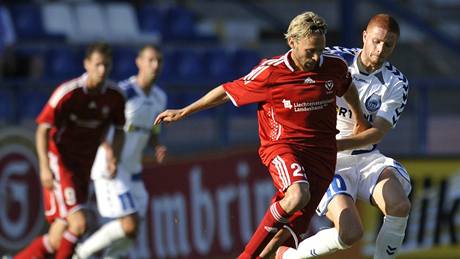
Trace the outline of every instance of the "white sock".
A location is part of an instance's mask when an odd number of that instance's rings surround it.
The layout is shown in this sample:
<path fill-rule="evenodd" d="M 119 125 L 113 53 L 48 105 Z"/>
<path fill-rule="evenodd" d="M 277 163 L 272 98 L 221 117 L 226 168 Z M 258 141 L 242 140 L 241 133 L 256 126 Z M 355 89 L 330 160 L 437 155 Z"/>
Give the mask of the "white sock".
<path fill-rule="evenodd" d="M 120 220 L 116 219 L 109 222 L 105 224 L 101 227 L 88 238 L 81 244 L 76 248 L 76 253 L 78 258 L 85 259 L 97 252 L 103 249 L 108 247 L 115 241 L 126 236 L 124 232 Z"/>
<path fill-rule="evenodd" d="M 134 240 L 133 239 L 126 236 L 122 238 L 112 243 L 112 244 L 106 251 L 103 257 L 105 259 L 118 258 L 126 255 L 134 242 Z"/>
<path fill-rule="evenodd" d="M 388 215 L 384 217 L 382 226 L 377 237 L 375 250 L 374 259 L 382 259 L 395 258 L 397 250 L 399 249 L 401 245 L 405 235 L 405 231 L 407 223 L 408 217 L 397 217 Z"/>
<path fill-rule="evenodd" d="M 331 253 L 337 250 L 342 250 L 348 248 L 349 246 L 343 243 L 340 238 L 336 229 L 334 228 L 328 228 L 330 229 L 321 230 L 316 234 L 302 241 L 297 249 L 290 248 L 283 254 L 283 258 L 296 259 L 310 258 Z"/>

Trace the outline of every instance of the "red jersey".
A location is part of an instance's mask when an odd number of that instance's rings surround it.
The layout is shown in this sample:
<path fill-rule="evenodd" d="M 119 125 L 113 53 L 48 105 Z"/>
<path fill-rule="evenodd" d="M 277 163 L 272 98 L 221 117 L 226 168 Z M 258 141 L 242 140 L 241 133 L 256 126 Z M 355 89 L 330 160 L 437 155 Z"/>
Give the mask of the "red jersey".
<path fill-rule="evenodd" d="M 251 103 L 259 103 L 258 114 L 259 134 L 261 145 L 259 152 L 264 164 L 268 165 L 276 154 L 284 152 L 293 152 L 300 155 L 315 156 L 323 162 L 335 164 L 336 154 L 336 140 L 335 135 L 339 132 L 336 128 L 336 96 L 342 96 L 348 89 L 352 80 L 345 61 L 339 57 L 325 54 L 321 56 L 318 68 L 311 72 L 295 71 L 291 65 L 291 51 L 284 55 L 263 61 L 246 76 L 232 82 L 225 83 L 223 86 L 234 105 L 239 106 Z"/>
<path fill-rule="evenodd" d="M 113 124 L 117 127 L 123 127 L 125 120 L 124 112 L 125 102 L 124 95 L 114 82 L 108 81 L 105 84 L 98 92 L 93 93 L 89 93 L 86 87 L 87 74 L 83 74 L 82 76 L 62 84 L 54 92 L 36 120 L 38 124 L 44 123 L 49 125 L 51 129 L 50 131 L 49 148 L 51 151 L 58 152 L 66 162 L 88 165 L 92 164 L 98 147 L 103 139 L 109 125 Z M 73 167 L 70 163 L 68 166 Z"/>

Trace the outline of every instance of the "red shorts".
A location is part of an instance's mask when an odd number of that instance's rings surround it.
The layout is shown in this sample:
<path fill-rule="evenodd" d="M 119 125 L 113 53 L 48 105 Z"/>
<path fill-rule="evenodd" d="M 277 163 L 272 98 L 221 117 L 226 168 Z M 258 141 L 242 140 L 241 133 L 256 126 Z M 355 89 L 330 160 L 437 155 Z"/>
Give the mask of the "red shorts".
<path fill-rule="evenodd" d="M 307 176 L 305 172 L 305 163 L 298 158 L 292 153 L 283 153 L 285 154 L 275 156 L 272 160 L 268 167 L 270 173 L 274 183 L 275 187 L 278 191 L 283 192 L 291 185 L 294 183 L 304 182 L 307 183 L 308 181 Z"/>
<path fill-rule="evenodd" d="M 314 214 L 317 207 L 328 187 L 332 179 L 334 172 L 330 170 L 335 167 L 321 165 L 305 158 L 302 159 L 291 153 L 285 153 L 274 158 L 270 164 L 269 169 L 271 176 L 278 191 L 272 199 L 272 203 L 281 200 L 284 196 L 284 192 L 288 187 L 294 183 L 305 182 L 309 183 L 310 199 L 306 207 L 294 213 L 289 219 L 289 225 L 298 238 L 307 231 L 310 221 Z M 335 166 L 335 161 L 330 162 Z M 321 177 L 318 175 L 323 175 L 327 177 Z"/>
<path fill-rule="evenodd" d="M 70 214 L 82 208 L 82 205 L 87 203 L 89 186 L 91 165 L 83 165 L 76 163 L 72 164 L 63 162 L 62 157 L 58 154 L 52 152 L 48 152 L 50 167 L 53 173 L 54 181 L 54 186 L 52 190 L 43 188 L 44 207 L 46 219 L 51 223 L 58 218 L 65 219 Z"/>

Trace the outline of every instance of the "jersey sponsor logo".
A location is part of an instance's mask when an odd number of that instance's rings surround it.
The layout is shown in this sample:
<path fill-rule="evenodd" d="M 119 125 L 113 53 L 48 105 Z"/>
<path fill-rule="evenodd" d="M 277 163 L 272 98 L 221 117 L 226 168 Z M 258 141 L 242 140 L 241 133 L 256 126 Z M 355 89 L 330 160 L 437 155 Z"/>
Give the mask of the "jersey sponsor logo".
<path fill-rule="evenodd" d="M 102 113 L 104 117 L 107 117 L 110 111 L 110 108 L 108 106 L 104 106 L 102 109 Z"/>
<path fill-rule="evenodd" d="M 284 108 L 291 109 L 292 109 L 293 106 L 292 105 L 290 100 L 283 99 L 282 101 L 284 106 Z"/>
<path fill-rule="evenodd" d="M 328 80 L 325 82 L 325 86 L 328 91 L 331 91 L 334 86 L 334 84 L 332 80 Z"/>
<path fill-rule="evenodd" d="M 376 112 L 381 106 L 382 100 L 381 102 L 381 98 L 377 93 L 376 95 L 375 93 L 370 96 L 369 96 L 365 102 L 365 106 L 368 111 L 371 112 Z"/>
<path fill-rule="evenodd" d="M 294 112 L 306 112 L 311 111 L 324 109 L 326 107 L 331 103 L 335 103 L 336 100 L 335 97 L 330 99 L 325 100 L 310 102 L 294 102 L 293 105 L 294 108 Z"/>
<path fill-rule="evenodd" d="M 353 80 L 356 81 L 364 83 L 366 83 L 368 82 L 364 79 L 360 78 L 356 76 L 353 76 Z"/>
<path fill-rule="evenodd" d="M 19 249 L 30 243 L 33 238 L 39 233 L 43 226 L 43 208 L 37 158 L 36 159 L 34 144 L 34 133 L 22 128 L 12 127 L 10 128 L 5 128 L 0 131 L 0 193 L 1 197 L 0 208 L 0 251 L 10 251 Z"/>
<path fill-rule="evenodd" d="M 92 101 L 88 104 L 88 108 L 91 109 L 96 109 L 97 107 L 96 103 L 93 101 Z"/>
<path fill-rule="evenodd" d="M 304 81 L 305 84 L 313 84 L 317 82 L 310 77 L 307 77 Z"/>

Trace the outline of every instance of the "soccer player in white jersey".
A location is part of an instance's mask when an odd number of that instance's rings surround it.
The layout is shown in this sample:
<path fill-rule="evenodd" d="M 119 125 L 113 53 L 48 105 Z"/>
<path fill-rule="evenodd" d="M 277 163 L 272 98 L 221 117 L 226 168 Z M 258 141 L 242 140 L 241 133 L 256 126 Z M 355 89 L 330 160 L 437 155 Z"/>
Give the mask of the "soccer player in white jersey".
<path fill-rule="evenodd" d="M 362 36 L 364 45 L 362 49 L 348 49 L 337 47 L 329 49 L 330 52 L 340 55 L 348 62 L 350 71 L 359 93 L 362 108 L 372 127 L 356 135 L 352 135 L 354 122 L 348 107 L 340 97 L 337 101 L 337 126 L 340 131 L 337 143 L 339 152 L 337 158 L 336 174 L 328 190 L 317 209 L 318 214 L 326 215 L 334 224 L 334 228 L 321 230 L 315 235 L 301 242 L 297 249 L 282 247 L 278 249 L 277 258 L 310 258 L 330 253 L 340 249 L 345 249 L 360 240 L 363 234 L 363 227 L 355 204 L 356 198 L 368 202 L 380 209 L 384 215 L 383 223 L 377 237 L 374 258 L 380 259 L 387 258 L 395 258 L 404 238 L 407 221 L 411 205 L 408 197 L 411 187 L 409 176 L 403 166 L 391 158 L 385 156 L 376 149 L 376 145 L 380 142 L 387 132 L 395 126 L 407 102 L 408 88 L 408 82 L 404 75 L 387 61 L 395 48 L 399 35 L 399 26 L 396 20 L 387 14 L 378 14 L 371 18 Z"/>
<path fill-rule="evenodd" d="M 119 83 L 126 96 L 126 103 L 125 114 L 126 118 L 125 131 L 125 145 L 123 149 L 121 159 L 116 177 L 112 178 L 107 177 L 106 166 L 107 157 L 111 155 L 103 145 L 100 146 L 93 167 L 92 172 L 99 213 L 104 217 L 113 219 L 101 227 L 80 245 L 76 249 L 76 258 L 86 258 L 99 251 L 106 248 L 106 257 L 110 258 L 126 252 L 133 242 L 136 236 L 140 218 L 144 218 L 148 200 L 148 196 L 141 178 L 143 151 L 150 139 L 152 143 L 156 148 L 156 158 L 158 162 L 162 162 L 166 153 L 165 147 L 158 144 L 158 138 L 159 128 L 151 128 L 156 117 L 166 106 L 167 97 L 163 90 L 157 87 L 154 82 L 157 79 L 162 59 L 162 55 L 158 48 L 152 45 L 146 45 L 140 50 L 136 60 L 136 64 L 139 70 L 138 74 Z M 110 131 L 106 145 L 110 145 Z"/>

